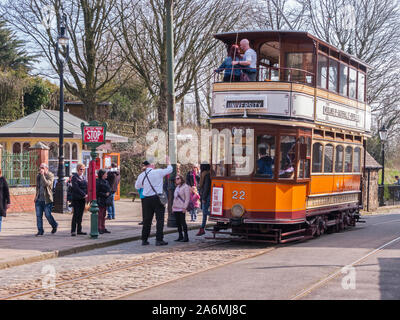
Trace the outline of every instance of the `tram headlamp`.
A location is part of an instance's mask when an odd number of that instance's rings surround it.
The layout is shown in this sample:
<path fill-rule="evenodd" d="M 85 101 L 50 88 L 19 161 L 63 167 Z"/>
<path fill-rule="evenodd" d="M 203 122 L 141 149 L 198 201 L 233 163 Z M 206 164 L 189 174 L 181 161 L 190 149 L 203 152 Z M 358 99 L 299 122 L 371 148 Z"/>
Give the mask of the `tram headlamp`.
<path fill-rule="evenodd" d="M 235 218 L 239 218 L 243 215 L 245 211 L 244 207 L 240 204 L 236 204 L 232 207 L 231 212 L 232 216 Z"/>

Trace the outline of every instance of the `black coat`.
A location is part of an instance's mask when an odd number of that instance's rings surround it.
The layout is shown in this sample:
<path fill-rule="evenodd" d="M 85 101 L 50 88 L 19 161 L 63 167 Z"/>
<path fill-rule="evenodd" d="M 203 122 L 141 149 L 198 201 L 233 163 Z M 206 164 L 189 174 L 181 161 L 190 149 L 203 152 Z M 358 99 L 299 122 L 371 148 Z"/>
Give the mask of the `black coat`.
<path fill-rule="evenodd" d="M 78 174 L 74 173 L 71 180 L 72 186 L 72 201 L 77 200 L 82 200 L 84 199 L 88 192 L 88 184 L 86 180 L 83 175 L 83 179 L 79 179 L 79 178 Z"/>
<path fill-rule="evenodd" d="M 6 217 L 7 205 L 8 204 L 10 204 L 10 197 L 8 184 L 5 178 L 4 177 L 0 177 L 0 216 L 2 216 Z"/>
<path fill-rule="evenodd" d="M 192 187 L 193 186 L 194 186 L 193 172 L 191 171 L 189 171 L 186 175 L 186 184 L 187 184 Z M 199 186 L 200 180 L 200 176 L 198 175 L 195 176 L 196 180 L 196 186 Z"/>
<path fill-rule="evenodd" d="M 99 207 L 107 207 L 106 203 L 106 199 L 111 196 L 111 188 L 109 182 L 105 179 L 97 179 L 96 182 L 96 192 L 97 202 Z M 107 196 L 106 194 L 108 193 L 109 195 Z"/>
<path fill-rule="evenodd" d="M 204 177 L 204 179 L 202 187 L 200 191 L 201 199 L 202 201 L 206 201 L 208 197 L 212 196 L 211 195 L 211 179 L 210 172 L 207 172 Z"/>

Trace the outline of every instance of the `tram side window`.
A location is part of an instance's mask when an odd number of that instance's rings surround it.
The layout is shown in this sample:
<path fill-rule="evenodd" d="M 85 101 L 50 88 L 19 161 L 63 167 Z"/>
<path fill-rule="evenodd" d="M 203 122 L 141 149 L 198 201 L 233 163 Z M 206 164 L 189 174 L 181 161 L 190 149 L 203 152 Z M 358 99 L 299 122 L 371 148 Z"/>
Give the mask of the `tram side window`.
<path fill-rule="evenodd" d="M 296 139 L 294 136 L 281 136 L 280 147 L 280 161 L 279 174 L 279 178 L 288 179 L 294 179 L 294 169 L 296 157 L 295 153 Z"/>
<path fill-rule="evenodd" d="M 321 143 L 315 143 L 313 146 L 312 165 L 312 172 L 314 173 L 318 173 L 322 172 L 322 161 L 323 147 Z"/>
<path fill-rule="evenodd" d="M 361 168 L 361 149 L 358 147 L 357 146 L 354 150 L 354 159 L 353 172 L 359 173 Z"/>
<path fill-rule="evenodd" d="M 345 150 L 345 172 L 352 172 L 353 156 L 353 151 L 352 147 L 348 146 Z"/>
<path fill-rule="evenodd" d="M 249 129 L 236 129 L 234 132 L 232 150 L 232 164 L 230 172 L 230 175 L 235 176 L 247 176 L 252 174 L 254 170 L 254 137 L 253 130 Z"/>
<path fill-rule="evenodd" d="M 338 78 L 338 63 L 336 60 L 330 59 L 329 60 L 329 90 L 332 91 L 337 92 Z"/>
<path fill-rule="evenodd" d="M 310 178 L 310 169 L 311 147 L 311 138 L 309 137 L 300 137 L 299 142 L 299 161 L 298 178 L 301 179 Z"/>
<path fill-rule="evenodd" d="M 355 99 L 356 97 L 356 88 L 357 82 L 356 84 L 357 78 L 357 72 L 355 69 L 349 68 L 349 97 Z"/>
<path fill-rule="evenodd" d="M 333 171 L 333 156 L 334 152 L 333 145 L 329 144 L 327 144 L 324 149 L 324 172 L 327 173 L 332 173 Z"/>
<path fill-rule="evenodd" d="M 226 165 L 232 163 L 232 150 L 231 152 L 232 140 L 231 132 L 229 129 L 225 129 L 220 132 L 219 133 L 217 129 L 212 135 L 212 164 L 213 162 L 212 169 L 213 173 L 217 176 L 226 176 Z"/>
<path fill-rule="evenodd" d="M 319 55 L 318 58 L 318 79 L 317 83 L 318 87 L 322 88 L 323 89 L 327 89 L 327 81 L 328 61 L 327 57 L 323 56 L 324 55 Z"/>
<path fill-rule="evenodd" d="M 343 146 L 337 145 L 339 146 L 336 146 L 335 166 L 335 172 L 341 173 L 342 171 L 343 173 L 343 162 L 344 150 Z"/>
<path fill-rule="evenodd" d="M 342 96 L 343 95 L 347 96 L 348 80 L 348 67 L 345 65 L 341 63 L 340 66 L 340 72 L 339 91 Z"/>
<path fill-rule="evenodd" d="M 361 101 L 365 101 L 365 75 L 363 73 L 359 72 L 358 75 L 358 100 Z"/>
<path fill-rule="evenodd" d="M 275 136 L 271 135 L 261 135 L 257 137 L 257 153 L 258 155 L 256 163 L 256 175 L 267 178 L 274 178 L 274 171 L 275 165 L 274 167 L 275 151 Z"/>

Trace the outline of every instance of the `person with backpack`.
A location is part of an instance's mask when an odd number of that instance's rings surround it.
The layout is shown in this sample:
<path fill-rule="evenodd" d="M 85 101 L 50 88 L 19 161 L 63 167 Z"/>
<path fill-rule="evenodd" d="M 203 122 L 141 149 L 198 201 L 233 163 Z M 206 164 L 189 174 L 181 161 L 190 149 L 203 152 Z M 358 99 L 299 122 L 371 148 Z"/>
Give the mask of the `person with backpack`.
<path fill-rule="evenodd" d="M 182 175 L 177 175 L 175 180 L 176 186 L 175 190 L 174 195 L 172 210 L 175 214 L 176 220 L 179 236 L 175 241 L 188 242 L 189 240 L 188 235 L 188 231 L 185 216 L 186 210 L 187 212 L 190 205 L 191 195 L 191 190 L 190 186 L 186 184 L 184 179 Z M 184 237 L 182 233 L 183 228 Z"/>

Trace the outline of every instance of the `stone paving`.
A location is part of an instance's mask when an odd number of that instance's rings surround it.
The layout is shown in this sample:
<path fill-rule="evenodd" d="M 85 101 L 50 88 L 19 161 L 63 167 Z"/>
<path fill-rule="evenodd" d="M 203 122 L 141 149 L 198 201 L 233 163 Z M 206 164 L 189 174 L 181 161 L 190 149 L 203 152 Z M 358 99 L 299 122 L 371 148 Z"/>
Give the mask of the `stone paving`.
<path fill-rule="evenodd" d="M 35 213 L 9 213 L 6 218 L 3 218 L 2 229 L 0 233 L 0 269 L 23 264 L 75 253 L 134 240 L 140 239 L 142 226 L 137 224 L 141 221 L 141 202 L 136 200 L 134 203 L 131 199 L 122 199 L 116 202 L 116 220 L 106 220 L 106 228 L 112 233 L 100 235 L 97 239 L 90 238 L 90 212 L 85 212 L 83 219 L 83 231 L 89 234 L 73 237 L 70 236 L 70 229 L 72 214 L 60 214 L 54 213 L 53 215 L 58 224 L 58 229 L 55 234 L 51 234 L 51 227 L 43 215 L 43 223 L 45 232 L 43 236 L 36 237 L 36 218 Z M 202 216 L 200 212 L 196 222 L 189 222 L 190 218 L 186 217 L 189 228 L 199 228 L 201 223 Z M 176 232 L 176 228 L 167 228 L 167 213 L 166 211 L 164 233 Z M 154 217 L 152 228 L 151 235 L 155 235 L 155 219 Z"/>

